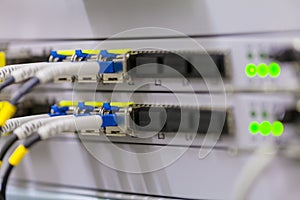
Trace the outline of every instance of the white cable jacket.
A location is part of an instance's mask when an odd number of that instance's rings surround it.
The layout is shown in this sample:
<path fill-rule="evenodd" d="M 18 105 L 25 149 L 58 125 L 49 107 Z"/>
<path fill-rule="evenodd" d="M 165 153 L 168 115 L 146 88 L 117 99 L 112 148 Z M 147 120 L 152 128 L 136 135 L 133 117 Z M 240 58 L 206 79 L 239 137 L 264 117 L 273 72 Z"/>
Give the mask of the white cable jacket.
<path fill-rule="evenodd" d="M 36 74 L 36 72 L 46 67 L 50 67 L 54 64 L 53 63 L 49 63 L 45 62 L 46 63 L 38 63 L 26 66 L 26 67 L 19 68 L 12 72 L 11 75 L 12 76 L 14 77 L 16 83 L 19 82 L 23 81 L 32 77 Z"/>
<path fill-rule="evenodd" d="M 232 195 L 232 200 L 243 200 L 248 199 L 248 195 L 250 192 L 254 184 L 262 173 L 270 164 L 273 161 L 277 154 L 277 149 L 275 145 L 273 144 L 264 144 L 255 151 L 252 156 L 249 160 L 245 165 L 240 174 L 234 186 L 234 189 Z"/>
<path fill-rule="evenodd" d="M 48 67 L 37 72 L 35 76 L 39 79 L 41 83 L 45 83 L 49 82 L 55 78 L 55 77 L 64 75 L 69 76 L 75 75 L 79 75 L 85 71 L 86 70 L 88 70 L 91 75 L 93 75 L 97 74 L 100 68 L 100 67 L 98 62 L 60 62 L 56 63 L 53 63 L 53 66 L 49 67 Z"/>
<path fill-rule="evenodd" d="M 21 68 L 30 66 L 37 65 L 44 63 L 48 63 L 46 62 L 41 62 L 37 63 L 33 63 L 21 64 L 12 65 L 8 65 L 0 69 L 0 80 L 4 80 L 10 77 L 12 72 L 16 71 L 16 70 Z"/>
<path fill-rule="evenodd" d="M 67 115 L 61 116 L 50 117 L 48 114 L 48 118 L 42 118 L 32 120 L 27 122 L 23 124 L 17 128 L 15 129 L 13 133 L 17 136 L 19 140 L 24 139 L 31 135 L 31 134 L 35 132 L 42 126 L 50 122 L 57 121 L 55 120 L 60 120 L 68 117 Z"/>
<path fill-rule="evenodd" d="M 21 125 L 29 121 L 37 119 L 41 119 L 49 117 L 49 115 L 47 114 L 38 114 L 40 115 L 35 115 L 23 117 L 13 118 L 7 121 L 3 127 L 0 133 L 2 134 L 13 131 L 15 129 Z"/>
<path fill-rule="evenodd" d="M 300 39 L 299 38 L 295 38 L 297 39 L 294 39 L 293 43 L 293 47 L 298 51 L 300 51 Z"/>
<path fill-rule="evenodd" d="M 41 137 L 42 140 L 48 139 L 48 138 L 61 133 L 66 132 L 73 132 L 82 130 L 93 129 L 100 129 L 100 128 L 102 124 L 102 120 L 101 116 L 97 115 L 92 115 L 90 116 L 70 116 L 67 118 L 49 123 L 44 126 L 40 127 L 37 131 L 37 132 Z"/>

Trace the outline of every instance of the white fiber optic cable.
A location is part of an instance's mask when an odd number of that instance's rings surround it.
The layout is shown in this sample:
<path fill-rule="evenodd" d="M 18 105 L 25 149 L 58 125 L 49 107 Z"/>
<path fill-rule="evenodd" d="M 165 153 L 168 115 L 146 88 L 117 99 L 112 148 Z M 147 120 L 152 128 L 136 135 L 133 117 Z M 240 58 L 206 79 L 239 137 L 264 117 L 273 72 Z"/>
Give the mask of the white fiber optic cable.
<path fill-rule="evenodd" d="M 18 69 L 12 72 L 11 75 L 14 79 L 15 83 L 17 83 L 23 81 L 32 77 L 36 74 L 36 72 L 42 69 L 47 67 L 51 67 L 53 64 L 54 63 L 49 63 L 46 62 L 42 63 L 32 63 L 32 65 L 29 65 L 25 67 L 21 68 Z"/>
<path fill-rule="evenodd" d="M 36 132 L 40 135 L 40 139 L 43 140 L 48 139 L 48 138 L 61 133 L 66 132 L 72 132 L 91 129 L 95 130 L 96 129 L 100 129 L 100 128 L 102 124 L 102 120 L 101 116 L 97 115 L 92 115 L 88 116 L 69 116 L 61 120 L 56 121 L 48 123 L 44 126 L 40 127 Z"/>
<path fill-rule="evenodd" d="M 45 118 L 41 118 L 32 120 L 25 123 L 20 126 L 13 131 L 13 135 L 14 134 L 17 136 L 18 140 L 24 139 L 32 134 L 37 131 L 38 128 L 50 122 L 54 122 L 55 121 L 70 117 L 67 115 L 50 117 L 48 114 L 49 117 Z"/>
<path fill-rule="evenodd" d="M 47 114 L 43 114 L 45 115 L 36 115 L 39 116 L 34 118 L 30 116 L 25 119 L 30 119 L 23 123 L 17 126 L 15 125 L 19 123 L 13 123 L 14 126 L 16 126 L 14 131 L 13 132 L 13 133 L 6 137 L 5 143 L 1 146 L 0 151 L 0 168 L 2 163 L 2 162 L 6 154 L 9 150 L 14 144 L 16 142 L 21 139 L 24 139 L 28 137 L 34 133 L 38 128 L 48 122 L 61 119 L 67 116 L 61 116 L 51 117 Z M 17 121 L 18 122 L 21 120 Z"/>
<path fill-rule="evenodd" d="M 277 149 L 275 145 L 276 144 L 265 144 L 267 145 L 263 145 L 256 150 L 251 157 L 242 170 L 234 186 L 234 189 L 232 195 L 232 200 L 244 200 L 248 198 L 248 195 L 253 185 L 258 178 L 261 174 L 270 164 L 276 156 L 277 154 Z"/>
<path fill-rule="evenodd" d="M 8 65 L 0 69 L 0 80 L 5 80 L 5 79 L 10 77 L 12 72 L 13 72 L 17 70 L 25 67 L 34 66 L 47 63 L 48 62 L 41 62 L 37 63 L 34 63 L 22 64 Z"/>
<path fill-rule="evenodd" d="M 46 83 L 53 80 L 56 76 L 66 75 L 70 76 L 79 74 L 79 76 L 81 72 L 84 73 L 87 71 L 92 75 L 98 74 L 100 67 L 98 62 L 61 62 L 59 63 L 53 63 L 54 65 L 48 68 L 42 69 L 36 73 L 35 77 L 38 78 L 40 83 Z"/>
<path fill-rule="evenodd" d="M 51 63 L 43 62 L 45 63 L 33 63 L 24 65 L 24 67 L 16 68 L 15 71 L 12 71 L 9 77 L 6 78 L 0 85 L 0 91 L 5 88 L 12 84 L 20 82 L 28 79 L 34 76 L 37 71 L 43 68 L 52 66 L 51 65 Z"/>
<path fill-rule="evenodd" d="M 23 117 L 13 118 L 7 121 L 5 125 L 1 128 L 0 133 L 0 135 L 5 133 L 13 131 L 15 129 L 21 125 L 27 122 L 32 120 L 39 119 L 47 118 L 50 116 L 47 114 L 38 114 L 40 115 L 35 115 Z"/>
<path fill-rule="evenodd" d="M 49 117 L 44 118 L 38 118 L 27 122 L 16 128 L 12 134 L 7 137 L 5 143 L 1 146 L 0 151 L 0 168 L 2 163 L 2 162 L 6 154 L 9 150 L 14 144 L 16 142 L 19 140 L 24 139 L 30 136 L 40 127 L 49 122 L 52 122 L 56 120 L 60 120 L 67 117 L 66 115 L 62 116 L 60 116 L 50 117 L 48 114 L 47 116 Z"/>

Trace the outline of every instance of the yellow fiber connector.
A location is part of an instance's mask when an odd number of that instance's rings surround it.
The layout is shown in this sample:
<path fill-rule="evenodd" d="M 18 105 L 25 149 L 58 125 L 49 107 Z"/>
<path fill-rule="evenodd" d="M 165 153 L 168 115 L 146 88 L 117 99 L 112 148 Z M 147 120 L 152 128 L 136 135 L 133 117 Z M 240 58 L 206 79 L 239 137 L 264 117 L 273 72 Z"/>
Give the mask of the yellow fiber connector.
<path fill-rule="evenodd" d="M 19 145 L 17 148 L 10 157 L 9 159 L 9 163 L 13 166 L 17 166 L 22 160 L 26 154 L 27 154 L 28 150 L 24 145 Z"/>
<path fill-rule="evenodd" d="M 0 52 L 0 67 L 4 67 L 6 64 L 6 59 L 5 52 Z"/>
<path fill-rule="evenodd" d="M 58 50 L 56 53 L 60 55 L 69 56 L 71 56 L 75 54 L 75 50 Z"/>
<path fill-rule="evenodd" d="M 74 106 L 78 106 L 78 102 L 76 101 L 61 101 L 57 104 L 61 107 Z"/>
<path fill-rule="evenodd" d="M 126 107 L 130 106 L 134 104 L 134 102 L 110 102 L 110 106 L 122 107 Z M 76 101 L 61 101 L 57 104 L 62 107 L 67 106 L 78 106 L 78 102 Z M 105 102 L 89 101 L 85 101 L 84 104 L 85 106 L 102 107 L 104 103 Z"/>
<path fill-rule="evenodd" d="M 112 102 L 111 101 L 110 106 L 122 107 L 126 107 L 130 106 L 134 104 L 134 102 Z"/>
<path fill-rule="evenodd" d="M 84 102 L 84 105 L 87 106 L 99 107 L 103 106 L 104 102 Z"/>
<path fill-rule="evenodd" d="M 132 51 L 132 49 L 111 49 L 106 51 L 109 53 L 116 54 L 124 54 L 128 52 Z M 75 54 L 75 50 L 60 50 L 56 51 L 58 53 L 56 54 L 67 56 L 71 56 Z M 82 50 L 83 53 L 89 54 L 93 54 L 95 55 L 100 54 L 100 50 L 85 49 L 87 50 Z"/>
<path fill-rule="evenodd" d="M 8 101 L 4 101 L 3 103 L 2 101 L 2 107 L 0 111 L 0 126 L 3 126 L 7 120 L 11 118 L 15 114 L 16 110 L 16 106 L 15 106 L 9 102 Z"/>
<path fill-rule="evenodd" d="M 128 52 L 132 51 L 132 49 L 110 49 L 112 50 L 107 50 L 108 53 L 117 54 L 124 54 Z"/>
<path fill-rule="evenodd" d="M 100 53 L 100 50 L 82 50 L 83 53 L 90 54 L 94 54 L 95 55 Z"/>

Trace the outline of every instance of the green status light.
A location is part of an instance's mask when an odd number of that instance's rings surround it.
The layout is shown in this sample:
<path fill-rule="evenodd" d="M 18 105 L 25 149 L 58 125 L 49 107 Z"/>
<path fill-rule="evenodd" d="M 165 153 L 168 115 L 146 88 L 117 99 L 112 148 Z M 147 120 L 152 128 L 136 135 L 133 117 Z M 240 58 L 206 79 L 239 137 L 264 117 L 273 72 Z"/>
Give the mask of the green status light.
<path fill-rule="evenodd" d="M 260 77 L 266 77 L 268 75 L 269 71 L 268 66 L 264 63 L 260 63 L 262 64 L 259 64 L 257 68 L 257 72 Z"/>
<path fill-rule="evenodd" d="M 248 64 L 245 69 L 245 72 L 248 77 L 253 77 L 257 75 L 262 78 L 268 76 L 266 75 L 270 75 L 270 77 L 275 78 L 279 76 L 281 72 L 281 68 L 279 64 L 277 62 L 273 62 L 268 65 L 264 63 L 260 63 L 257 67 L 255 64 L 251 63 Z"/>
<path fill-rule="evenodd" d="M 255 135 L 259 132 L 259 128 L 260 126 L 258 122 L 254 121 L 250 123 L 248 128 L 250 133 L 253 135 Z"/>
<path fill-rule="evenodd" d="M 274 62 L 272 63 L 270 63 L 269 66 L 269 73 L 271 77 L 275 77 L 274 78 L 279 76 L 281 71 L 280 65 L 278 63 Z"/>
<path fill-rule="evenodd" d="M 272 127 L 271 123 L 267 121 L 263 121 L 260 125 L 259 130 L 261 134 L 261 135 L 266 136 L 267 136 L 271 133 Z"/>
<path fill-rule="evenodd" d="M 284 128 L 283 124 L 279 121 L 275 121 L 274 123 L 273 121 L 272 128 L 272 132 L 273 136 L 278 137 L 282 135 L 284 130 Z"/>
<path fill-rule="evenodd" d="M 284 130 L 284 125 L 279 121 L 274 121 L 272 124 L 268 121 L 264 121 L 261 123 L 256 122 L 258 121 L 252 121 L 249 125 L 248 129 L 249 131 L 252 135 L 257 135 L 255 134 L 261 133 L 262 136 L 267 136 L 271 134 L 276 137 L 279 137 L 283 134 Z"/>
<path fill-rule="evenodd" d="M 257 68 L 255 64 L 253 64 L 251 63 L 247 65 L 245 69 L 245 72 L 248 77 L 254 77 L 255 76 L 257 72 Z"/>

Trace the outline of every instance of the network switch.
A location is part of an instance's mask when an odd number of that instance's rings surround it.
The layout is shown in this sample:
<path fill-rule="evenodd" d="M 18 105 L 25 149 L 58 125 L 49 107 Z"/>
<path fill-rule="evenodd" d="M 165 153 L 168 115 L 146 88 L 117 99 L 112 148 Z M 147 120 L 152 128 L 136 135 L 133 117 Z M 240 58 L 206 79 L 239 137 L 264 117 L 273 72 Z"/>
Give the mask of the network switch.
<path fill-rule="evenodd" d="M 274 53 L 278 49 L 284 49 L 288 46 L 292 45 L 293 41 L 283 36 L 277 37 L 278 36 L 267 37 L 259 35 L 255 37 L 225 38 L 221 38 L 217 41 L 210 39 L 198 40 L 203 49 L 198 50 L 191 45 L 182 50 L 178 47 L 189 41 L 185 39 L 176 39 L 164 41 L 164 45 L 160 45 L 161 39 L 151 40 L 151 44 L 159 48 L 150 50 L 136 50 L 148 45 L 150 41 L 144 40 L 139 42 L 138 45 L 133 41 L 127 42 L 124 50 L 117 52 L 118 57 L 105 59 L 100 60 L 101 51 L 80 50 L 90 57 L 82 60 L 82 66 L 86 71 L 80 70 L 75 76 L 56 77 L 55 82 L 62 82 L 99 83 L 98 90 L 112 91 L 117 86 L 118 90 L 129 91 L 136 89 L 140 91 L 167 91 L 169 87 L 176 91 L 181 92 L 185 91 L 189 92 L 224 91 L 232 92 L 247 91 L 288 91 L 295 92 L 299 81 L 296 75 L 297 71 L 297 63 L 293 62 L 283 62 L 274 57 Z M 86 62 L 97 61 L 102 62 L 102 69 L 107 69 L 96 74 L 91 74 L 85 64 Z M 65 61 L 71 61 L 76 55 L 75 51 L 70 51 Z M 120 65 L 114 70 L 113 64 Z M 62 55 L 65 51 L 55 51 Z M 107 47 L 111 44 L 108 40 Z M 148 87 L 143 87 L 144 83 Z M 172 44 L 176 44 L 177 48 Z M 132 47 L 132 49 L 125 48 Z"/>
<path fill-rule="evenodd" d="M 283 60 L 273 55 L 276 49 L 283 49 L 293 44 L 291 39 L 282 34 L 269 36 L 258 35 L 252 36 L 209 38 L 195 38 L 202 45 L 201 49 L 192 45 L 186 45 L 187 39 L 167 39 L 131 40 L 123 43 L 107 41 L 104 48 L 98 47 L 94 50 L 53 51 L 49 60 L 54 63 L 74 64 L 79 70 L 57 76 L 47 84 L 41 84 L 24 98 L 24 102 L 38 99 L 42 102 L 56 102 L 58 106 L 71 108 L 66 113 L 84 116 L 89 113 L 103 116 L 104 125 L 76 130 L 67 131 L 43 143 L 43 148 L 54 144 L 64 166 L 68 166 L 68 162 L 63 160 L 68 154 L 63 150 L 67 149 L 74 154 L 74 149 L 79 150 L 72 161 L 82 168 L 89 168 L 88 164 L 76 160 L 83 151 L 78 149 L 79 142 L 94 156 L 104 164 L 117 170 L 111 170 L 101 165 L 95 170 L 101 174 L 96 175 L 97 179 L 110 177 L 104 171 L 127 180 L 143 177 L 144 174 L 137 175 L 127 174 L 123 176 L 123 172 L 147 172 L 155 169 L 151 174 L 156 177 L 164 170 L 155 171 L 177 152 L 186 153 L 170 166 L 163 166 L 168 178 L 175 178 L 169 189 L 159 184 L 163 190 L 149 186 L 151 194 L 158 195 L 163 194 L 185 198 L 200 198 L 199 189 L 185 188 L 178 180 L 178 170 L 182 169 L 194 172 L 195 176 L 183 177 L 184 182 L 206 185 L 207 181 L 198 181 L 204 177 L 208 180 L 213 177 L 214 183 L 220 179 L 214 178 L 221 167 L 226 166 L 226 174 L 220 173 L 218 177 L 232 182 L 217 186 L 219 193 L 213 193 L 204 187 L 202 193 L 205 197 L 218 198 L 225 196 L 233 184 L 232 176 L 237 175 L 248 156 L 262 146 L 269 143 L 276 144 L 283 154 L 298 137 L 299 131 L 297 119 L 298 84 L 297 63 Z M 87 186 L 109 189 L 108 182 L 95 184 L 86 177 L 76 177 L 81 181 L 85 182 Z M 143 189 L 134 187 L 126 188 L 123 183 L 115 187 L 120 191 L 144 193 Z M 48 177 L 32 172 L 33 181 L 48 181 Z M 7 99 L 17 86 L 12 86 L 1 93 L 1 97 Z M 141 154 L 152 154 L 162 151 L 155 160 L 153 157 L 141 158 Z M 27 179 L 21 172 L 25 167 L 21 164 L 21 170 L 17 170 L 15 177 Z M 63 174 L 64 183 L 71 184 L 72 177 Z M 126 48 L 122 51 L 101 51 L 102 49 Z M 28 109 L 23 109 L 24 103 L 16 106 L 26 115 Z M 202 151 L 210 152 L 205 159 L 199 157 Z M 28 155 L 35 157 L 40 155 L 41 151 Z M 127 102 L 127 105 L 113 104 L 117 102 Z M 60 179 L 56 177 L 52 181 L 57 184 Z M 45 168 L 49 171 L 54 167 L 50 165 Z M 128 159 L 126 152 L 134 156 Z M 55 176 L 54 172 L 49 172 L 51 178 Z M 147 179 L 151 185 L 156 181 Z M 201 170 L 205 164 L 206 173 Z M 68 49 L 73 49 L 71 42 Z M 58 46 L 54 49 L 64 49 Z M 37 104 L 36 110 L 41 110 Z M 174 189 L 179 192 L 174 195 Z M 144 48 L 151 45 L 151 49 Z M 25 158 L 25 165 L 29 162 Z M 108 122 L 105 117 L 110 117 Z"/>
<path fill-rule="evenodd" d="M 226 99 L 226 103 L 224 103 L 224 95 L 220 94 L 192 94 L 180 93 L 175 95 L 167 93 L 134 93 L 120 92 L 112 94 L 107 92 L 96 93 L 96 94 L 84 90 L 72 91 L 62 89 L 58 91 L 55 88 L 52 93 L 47 86 L 48 92 L 46 95 L 43 88 L 37 89 L 25 99 L 40 98 L 47 102 L 47 99 L 57 102 L 67 99 L 72 96 L 74 102 L 85 102 L 90 106 L 95 107 L 98 113 L 103 104 L 94 104 L 90 101 L 96 99 L 102 102 L 117 102 L 121 99 L 128 100 L 135 103 L 128 106 L 124 107 L 116 113 L 125 120 L 119 120 L 118 127 L 108 128 L 106 130 L 90 131 L 87 133 L 82 132 L 83 138 L 89 140 L 101 141 L 108 136 L 122 136 L 124 137 L 109 138 L 109 140 L 121 142 L 157 144 L 168 144 L 175 137 L 181 138 L 176 141 L 178 145 L 187 145 L 185 137 L 194 137 L 199 138 L 195 141 L 199 146 L 208 135 L 209 141 L 218 141 L 216 146 L 234 146 L 238 148 L 246 148 L 255 149 L 256 147 L 269 141 L 274 141 L 282 145 L 286 145 L 290 139 L 297 136 L 297 123 L 287 123 L 281 119 L 286 111 L 295 106 L 297 101 L 293 94 L 282 93 L 274 94 L 247 93 L 227 94 Z M 61 106 L 74 105 L 61 103 Z"/>

